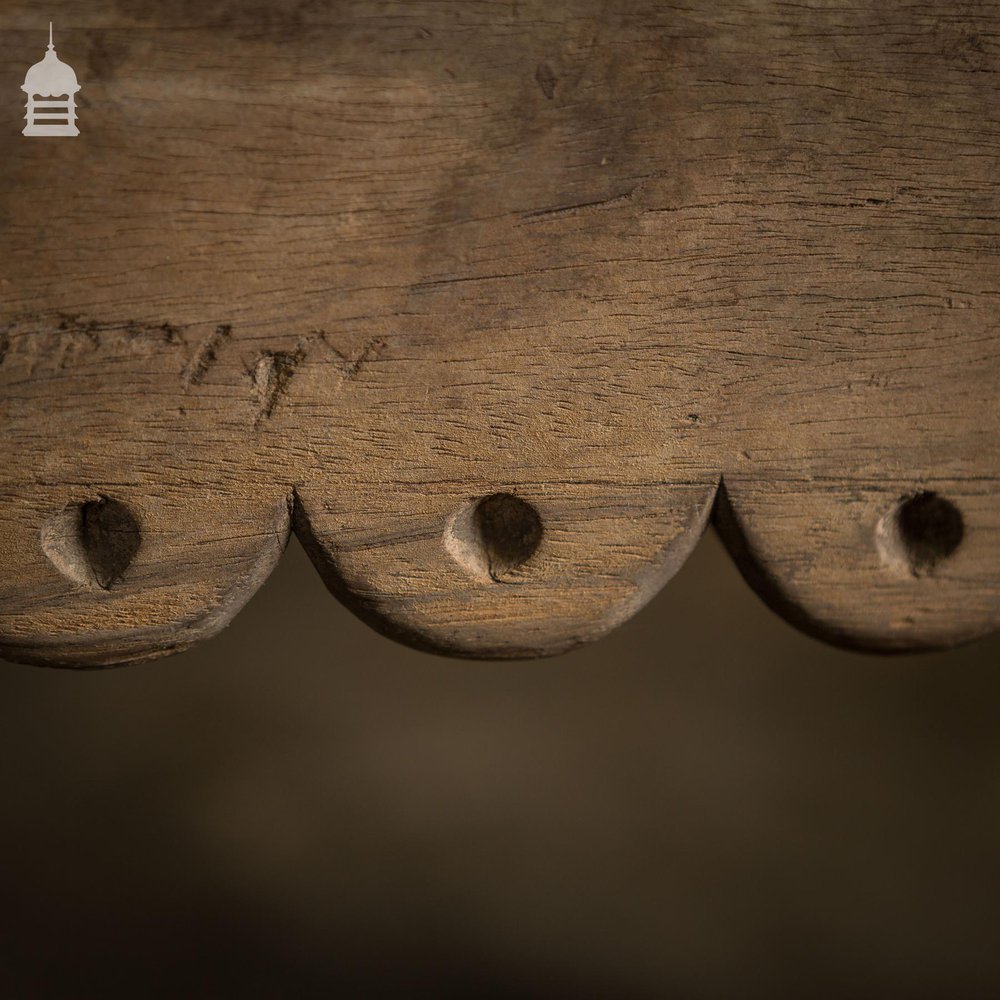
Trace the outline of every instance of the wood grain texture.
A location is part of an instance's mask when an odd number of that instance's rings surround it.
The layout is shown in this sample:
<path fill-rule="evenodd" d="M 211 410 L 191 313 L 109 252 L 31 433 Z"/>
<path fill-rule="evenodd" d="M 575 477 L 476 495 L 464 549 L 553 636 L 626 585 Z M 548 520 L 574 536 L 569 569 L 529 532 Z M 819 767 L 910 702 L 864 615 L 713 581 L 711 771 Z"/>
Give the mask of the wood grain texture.
<path fill-rule="evenodd" d="M 994 2 L 590 2 L 52 1 L 58 52 L 78 73 L 79 139 L 23 139 L 17 88 L 45 42 L 35 3 L 7 0 L 0 13 L 3 156 L 0 160 L 0 650 L 7 658 L 93 666 L 163 655 L 223 628 L 267 576 L 294 526 L 333 592 L 379 629 L 410 643 L 461 656 L 529 656 L 558 652 L 601 635 L 640 608 L 682 564 L 712 514 L 748 580 L 789 620 L 831 641 L 887 651 L 950 645 L 996 629 L 1000 613 L 1000 5 Z"/>

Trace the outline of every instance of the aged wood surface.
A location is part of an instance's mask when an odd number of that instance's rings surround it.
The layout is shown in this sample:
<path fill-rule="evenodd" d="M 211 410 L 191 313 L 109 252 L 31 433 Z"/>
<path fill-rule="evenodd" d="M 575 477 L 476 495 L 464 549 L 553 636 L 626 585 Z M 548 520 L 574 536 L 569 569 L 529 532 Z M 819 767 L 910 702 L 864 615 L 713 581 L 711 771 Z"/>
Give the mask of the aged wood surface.
<path fill-rule="evenodd" d="M 643 605 L 680 566 L 712 515 L 751 584 L 790 621 L 834 642 L 890 650 L 952 645 L 996 628 L 1000 610 L 1000 3 L 895 0 L 611 2 L 113 0 L 88 2 L 3 0 L 0 28 L 0 653 L 31 662 L 97 665 L 162 655 L 217 632 L 264 581 L 294 528 L 334 592 L 379 629 L 412 643 L 461 656 L 528 656 L 557 652 L 603 634 Z M 41 55 L 51 17 L 60 55 L 79 75 L 78 138 L 23 138 L 22 75 Z"/>

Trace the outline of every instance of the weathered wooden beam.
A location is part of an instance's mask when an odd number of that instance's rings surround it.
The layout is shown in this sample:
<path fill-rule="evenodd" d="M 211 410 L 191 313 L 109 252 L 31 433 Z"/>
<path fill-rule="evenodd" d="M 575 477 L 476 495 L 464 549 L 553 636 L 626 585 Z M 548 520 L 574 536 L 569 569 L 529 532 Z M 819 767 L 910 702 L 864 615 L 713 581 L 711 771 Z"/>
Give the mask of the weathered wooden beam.
<path fill-rule="evenodd" d="M 414 644 L 462 656 L 531 656 L 557 652 L 602 635 L 644 604 L 685 560 L 712 514 L 750 583 L 790 621 L 832 641 L 887 651 L 957 644 L 996 628 L 1000 612 L 1000 4 L 872 0 L 792 5 L 766 0 L 495 2 L 83 2 L 52 0 L 40 22 L 36 3 L 8 0 L 0 13 L 0 84 L 12 96 L 54 21 L 59 54 L 79 76 L 77 138 L 27 138 L 9 101 L 0 164 L 0 653 L 45 664 L 98 665 L 160 656 L 223 628 L 272 570 L 293 528 L 335 594 L 379 629 Z"/>

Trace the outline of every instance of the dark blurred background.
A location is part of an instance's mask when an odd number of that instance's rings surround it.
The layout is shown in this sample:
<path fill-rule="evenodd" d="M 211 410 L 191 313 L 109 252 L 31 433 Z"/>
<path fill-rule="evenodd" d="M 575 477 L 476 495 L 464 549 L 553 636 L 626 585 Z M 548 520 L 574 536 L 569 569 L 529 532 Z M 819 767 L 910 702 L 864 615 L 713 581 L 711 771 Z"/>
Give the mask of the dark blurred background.
<path fill-rule="evenodd" d="M 802 636 L 764 608 L 710 534 L 677 577 L 638 617 L 598 645 L 549 661 L 484 663 L 448 660 L 410 651 L 374 634 L 328 596 L 295 541 L 270 581 L 223 636 L 180 656 L 126 669 L 77 673 L 3 664 L 0 993 L 4 998 L 175 997 L 438 997 L 587 998 L 858 997 L 1000 997 L 1000 636 L 945 654 L 884 659 L 839 651 Z"/>

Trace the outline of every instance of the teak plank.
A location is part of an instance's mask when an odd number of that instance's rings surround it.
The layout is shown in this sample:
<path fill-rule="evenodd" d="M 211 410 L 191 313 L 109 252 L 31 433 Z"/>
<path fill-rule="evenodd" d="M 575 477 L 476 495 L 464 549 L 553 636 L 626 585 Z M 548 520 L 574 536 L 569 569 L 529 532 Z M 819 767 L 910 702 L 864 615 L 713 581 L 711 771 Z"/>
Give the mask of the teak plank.
<path fill-rule="evenodd" d="M 826 2 L 405 2 L 52 0 L 41 23 L 35 2 L 6 0 L 0 13 L 0 90 L 15 96 L 28 65 L 41 57 L 50 16 L 60 57 L 77 69 L 79 138 L 21 137 L 21 106 L 4 103 L 0 165 L 0 653 L 11 659 L 83 666 L 138 660 L 178 650 L 223 628 L 265 579 L 294 529 L 332 590 L 376 628 L 410 643 L 459 656 L 539 656 L 598 637 L 636 611 L 672 576 L 713 517 L 749 582 L 788 620 L 830 641 L 884 651 L 947 646 L 994 630 L 1000 615 L 1000 3 L 879 0 Z"/>

